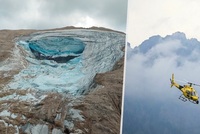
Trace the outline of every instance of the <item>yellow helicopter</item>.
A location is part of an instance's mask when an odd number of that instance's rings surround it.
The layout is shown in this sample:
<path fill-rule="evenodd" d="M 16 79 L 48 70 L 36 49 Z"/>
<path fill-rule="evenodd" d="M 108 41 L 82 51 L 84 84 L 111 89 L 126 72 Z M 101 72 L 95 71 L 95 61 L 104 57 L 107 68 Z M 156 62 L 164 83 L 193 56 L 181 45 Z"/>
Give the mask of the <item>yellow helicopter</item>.
<path fill-rule="evenodd" d="M 197 93 L 192 86 L 193 85 L 200 86 L 200 85 L 195 84 L 190 82 L 186 82 L 190 85 L 184 85 L 182 86 L 174 82 L 174 74 L 172 74 L 172 79 L 170 79 L 171 83 L 171 87 L 176 86 L 177 88 L 183 92 L 183 94 L 178 98 L 181 100 L 185 102 L 187 101 L 187 99 L 191 102 L 195 104 L 198 104 L 199 102 L 198 98 L 199 100 L 199 98 L 197 94 Z"/>

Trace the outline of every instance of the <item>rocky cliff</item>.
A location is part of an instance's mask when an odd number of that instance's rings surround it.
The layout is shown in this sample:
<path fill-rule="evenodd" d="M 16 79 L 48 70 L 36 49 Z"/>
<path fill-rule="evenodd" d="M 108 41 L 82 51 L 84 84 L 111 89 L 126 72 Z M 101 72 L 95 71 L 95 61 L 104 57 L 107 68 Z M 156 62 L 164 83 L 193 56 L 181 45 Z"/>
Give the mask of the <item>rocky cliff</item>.
<path fill-rule="evenodd" d="M 1 77 L 0 84 L 0 133 L 5 133 L 9 134 L 18 133 L 46 134 L 93 133 L 120 133 L 121 104 L 122 96 L 124 51 L 125 39 L 125 34 L 107 29 L 94 27 L 89 29 L 69 27 L 51 30 L 0 30 L 0 73 Z"/>

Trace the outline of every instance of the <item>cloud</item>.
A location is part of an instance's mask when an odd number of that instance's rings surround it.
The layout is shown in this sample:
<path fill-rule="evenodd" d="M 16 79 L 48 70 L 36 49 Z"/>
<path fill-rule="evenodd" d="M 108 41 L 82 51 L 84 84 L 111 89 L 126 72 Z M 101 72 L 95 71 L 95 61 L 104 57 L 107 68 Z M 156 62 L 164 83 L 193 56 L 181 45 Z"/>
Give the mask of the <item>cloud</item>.
<path fill-rule="evenodd" d="M 179 85 L 184 85 L 188 83 L 181 83 L 177 80 L 185 81 L 189 81 L 195 83 L 200 84 L 200 71 L 199 67 L 200 63 L 200 55 L 199 42 L 195 39 L 186 39 L 183 33 L 178 32 L 174 34 L 166 36 L 166 37 L 159 39 L 159 42 L 153 42 L 149 40 L 146 40 L 145 45 L 148 49 L 146 52 L 141 50 L 146 47 L 141 47 L 144 42 L 138 47 L 133 50 L 127 50 L 129 57 L 126 61 L 125 85 L 124 118 L 124 128 L 129 129 L 125 126 L 128 124 L 134 124 L 139 123 L 140 127 L 135 129 L 134 132 L 139 129 L 146 133 L 156 133 L 151 129 L 151 125 L 156 126 L 155 130 L 156 129 L 164 126 L 160 126 L 163 122 L 168 124 L 161 130 L 158 129 L 157 133 L 162 133 L 164 129 L 168 129 L 168 133 L 174 133 L 178 132 L 182 133 L 181 127 L 190 127 L 191 132 L 195 134 L 198 129 L 198 125 L 196 123 L 190 123 L 194 120 L 200 120 L 200 114 L 199 116 L 200 107 L 196 105 L 189 102 L 185 102 L 185 103 L 178 99 L 182 92 L 175 87 L 170 88 L 170 79 L 174 72 L 176 81 Z M 200 93 L 200 87 L 193 86 L 196 91 Z M 141 116 L 142 124 L 136 118 L 136 116 Z M 189 123 L 181 123 L 184 121 L 191 122 Z M 185 130 L 184 130 L 186 134 L 190 130 Z M 128 118 L 133 120 L 127 122 Z M 156 115 L 156 119 L 154 119 L 155 113 Z M 148 48 L 148 45 L 153 46 Z M 176 130 L 171 129 L 176 127 Z M 129 46 L 127 49 L 131 49 Z"/>
<path fill-rule="evenodd" d="M 68 0 L 45 0 L 41 1 L 37 0 L 33 0 L 27 1 L 23 0 L 17 1 L 8 0 L 6 1 L 0 1 L 0 18 L 1 20 L 0 25 L 0 29 L 15 29 L 28 28 L 41 29 L 61 27 L 69 26 L 73 25 L 74 26 L 90 27 L 94 25 L 101 27 L 106 27 L 111 28 L 116 30 L 120 30 L 125 32 L 126 26 L 127 0 L 112 0 L 108 1 L 104 0 L 100 2 L 90 0 L 80 1 L 76 0 L 72 1 Z"/>
<path fill-rule="evenodd" d="M 141 44 L 143 40 L 144 40 L 153 35 L 158 35 L 165 36 L 166 34 L 170 34 L 176 31 L 181 31 L 187 34 L 188 38 L 196 37 L 199 41 L 200 39 L 200 29 L 199 31 L 200 14 L 198 5 L 200 5 L 200 1 L 190 0 L 167 0 L 169 1 L 163 0 L 147 0 L 139 1 L 135 0 L 131 0 L 129 1 L 128 10 L 128 19 L 127 26 L 128 40 L 132 45 L 133 47 Z"/>
<path fill-rule="evenodd" d="M 175 77 L 177 77 L 181 79 L 185 78 L 186 80 L 189 76 L 190 80 L 192 80 L 198 83 L 198 80 L 200 83 L 200 75 L 196 75 L 200 72 L 199 68 L 200 58 L 199 60 L 200 55 L 199 50 L 194 47 L 193 49 L 189 46 L 184 46 L 185 42 L 181 42 L 184 40 L 176 39 L 170 39 L 170 37 L 163 38 L 163 40 L 156 44 L 145 53 L 138 53 L 132 54 L 132 55 L 128 60 L 127 58 L 126 73 L 127 71 L 126 80 L 126 86 L 133 86 L 132 82 L 137 82 L 136 87 L 142 86 L 144 91 L 149 90 L 154 93 L 159 92 L 157 93 L 164 91 L 166 88 L 166 93 L 170 85 L 169 78 L 171 78 L 171 74 L 175 72 Z M 181 49 L 185 49 L 191 52 L 183 53 L 186 55 L 180 55 L 180 53 L 179 53 Z M 127 92 L 140 92 L 140 90 L 135 91 L 135 90 L 131 91 L 127 90 Z M 128 55 L 130 55 L 130 50 L 128 51 Z M 155 87 L 149 89 L 148 87 Z M 189 48 L 192 50 L 188 50 Z M 184 41 L 187 42 L 188 40 Z M 184 74 L 183 72 L 184 69 Z M 146 84 L 141 84 L 144 83 Z"/>

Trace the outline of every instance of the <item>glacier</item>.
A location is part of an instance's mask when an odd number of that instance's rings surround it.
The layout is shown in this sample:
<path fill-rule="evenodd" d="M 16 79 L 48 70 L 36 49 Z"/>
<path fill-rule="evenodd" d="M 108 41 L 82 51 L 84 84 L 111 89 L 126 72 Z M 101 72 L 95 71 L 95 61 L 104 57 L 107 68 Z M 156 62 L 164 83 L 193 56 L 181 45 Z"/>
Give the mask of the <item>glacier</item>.
<path fill-rule="evenodd" d="M 94 76 L 98 73 L 104 73 L 112 70 L 113 65 L 122 58 L 124 54 L 121 47 L 124 47 L 125 41 L 125 35 L 120 33 L 108 31 L 93 30 L 85 29 L 74 29 L 70 30 L 64 30 L 50 31 L 40 32 L 34 33 L 30 35 L 17 38 L 14 40 L 16 45 L 15 51 L 21 47 L 20 52 L 22 57 L 27 61 L 28 65 L 16 75 L 15 74 L 14 78 L 5 88 L 25 90 L 29 89 L 33 89 L 39 91 L 53 91 L 61 93 L 68 93 L 72 95 L 80 95 L 84 94 L 89 87 L 93 82 Z"/>

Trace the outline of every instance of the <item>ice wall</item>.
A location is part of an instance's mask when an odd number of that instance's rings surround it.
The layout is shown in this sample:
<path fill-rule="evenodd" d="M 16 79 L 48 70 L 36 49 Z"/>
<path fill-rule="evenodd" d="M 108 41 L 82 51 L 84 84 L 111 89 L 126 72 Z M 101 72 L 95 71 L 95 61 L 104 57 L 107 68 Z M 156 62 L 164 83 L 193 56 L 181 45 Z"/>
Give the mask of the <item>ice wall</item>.
<path fill-rule="evenodd" d="M 103 73 L 111 70 L 116 61 L 117 61 L 125 54 L 121 50 L 125 43 L 125 35 L 119 33 L 107 31 L 92 30 L 78 29 L 73 30 L 52 31 L 48 32 L 40 32 L 29 35 L 30 36 L 21 37 L 15 40 L 17 45 L 23 46 L 26 53 L 24 57 L 29 63 L 28 67 L 20 72 L 10 84 L 9 82 L 9 87 L 13 89 L 33 89 L 45 91 L 49 91 L 54 90 L 60 92 L 67 92 L 74 95 L 78 95 L 83 94 L 86 89 L 92 84 L 94 76 L 98 73 Z"/>
<path fill-rule="evenodd" d="M 81 40 L 72 38 L 58 37 L 47 37 L 39 40 L 29 41 L 27 41 L 28 44 L 31 51 L 34 55 L 36 59 L 42 60 L 44 59 L 49 60 L 53 60 L 59 63 L 64 63 L 75 57 L 80 56 L 80 55 L 83 51 L 85 47 L 85 45 Z"/>

